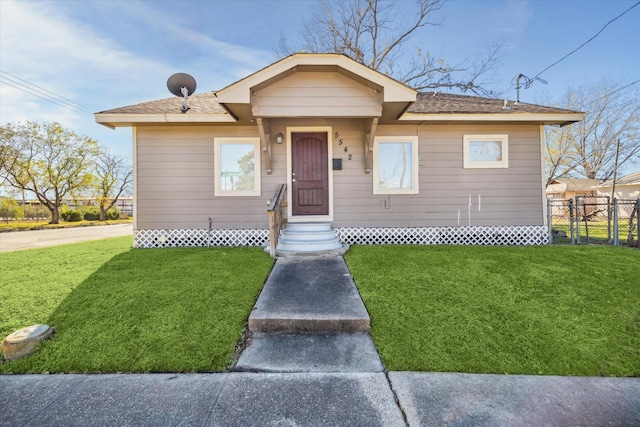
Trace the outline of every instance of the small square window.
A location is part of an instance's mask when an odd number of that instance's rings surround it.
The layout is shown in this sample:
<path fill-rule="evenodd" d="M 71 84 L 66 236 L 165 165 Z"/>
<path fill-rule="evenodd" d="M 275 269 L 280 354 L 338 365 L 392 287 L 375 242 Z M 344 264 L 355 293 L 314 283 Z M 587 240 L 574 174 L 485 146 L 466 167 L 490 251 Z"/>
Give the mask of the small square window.
<path fill-rule="evenodd" d="M 463 140 L 463 168 L 508 168 L 508 135 L 464 135 Z"/>
<path fill-rule="evenodd" d="M 418 194 L 418 136 L 409 136 L 407 137 L 376 137 L 374 141 L 373 166 L 373 194 Z"/>
<path fill-rule="evenodd" d="M 214 138 L 216 175 L 215 176 L 215 196 L 260 196 L 261 192 L 260 185 L 260 161 L 259 138 Z"/>

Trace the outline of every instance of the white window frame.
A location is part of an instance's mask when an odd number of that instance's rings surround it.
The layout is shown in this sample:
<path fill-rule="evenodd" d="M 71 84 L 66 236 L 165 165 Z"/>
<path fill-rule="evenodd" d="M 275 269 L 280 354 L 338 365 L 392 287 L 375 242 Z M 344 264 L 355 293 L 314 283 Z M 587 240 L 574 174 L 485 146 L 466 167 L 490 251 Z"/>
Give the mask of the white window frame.
<path fill-rule="evenodd" d="M 260 137 L 224 137 L 222 138 L 214 138 L 214 146 L 215 166 L 214 170 L 215 190 L 215 196 L 261 196 L 261 169 L 260 146 Z M 225 144 L 253 144 L 254 148 L 254 188 L 251 190 L 224 190 L 222 187 L 222 180 L 220 174 L 222 169 L 221 162 L 221 145 Z"/>
<path fill-rule="evenodd" d="M 374 138 L 373 155 L 373 194 L 419 194 L 419 179 L 418 142 L 418 136 L 378 136 Z M 405 143 L 407 142 L 411 143 L 412 155 L 412 160 L 411 164 L 412 170 L 412 186 L 409 188 L 381 188 L 378 186 L 380 169 L 379 148 L 380 143 Z"/>
<path fill-rule="evenodd" d="M 508 168 L 508 160 L 509 156 L 508 151 L 508 135 L 504 134 L 494 134 L 490 135 L 463 135 L 463 166 L 465 169 L 478 168 Z M 472 161 L 470 158 L 470 146 L 471 142 L 479 142 L 477 141 L 500 142 L 502 158 L 500 161 Z"/>

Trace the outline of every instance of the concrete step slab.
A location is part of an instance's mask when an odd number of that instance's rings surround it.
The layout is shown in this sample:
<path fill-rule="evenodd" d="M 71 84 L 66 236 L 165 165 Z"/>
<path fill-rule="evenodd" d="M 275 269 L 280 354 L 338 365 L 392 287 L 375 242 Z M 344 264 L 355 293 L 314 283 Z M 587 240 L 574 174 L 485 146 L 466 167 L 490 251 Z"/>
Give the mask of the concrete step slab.
<path fill-rule="evenodd" d="M 314 258 L 279 258 L 262 291 L 248 321 L 249 330 L 253 332 L 281 332 L 285 333 L 306 332 L 368 332 L 370 328 L 370 318 L 348 269 L 342 257 Z"/>
<path fill-rule="evenodd" d="M 314 372 L 383 372 L 384 368 L 372 339 L 368 333 L 361 332 L 357 333 L 322 333 L 272 334 L 254 333 L 249 345 L 242 353 L 234 370 L 242 372 L 279 372 L 283 373 Z"/>

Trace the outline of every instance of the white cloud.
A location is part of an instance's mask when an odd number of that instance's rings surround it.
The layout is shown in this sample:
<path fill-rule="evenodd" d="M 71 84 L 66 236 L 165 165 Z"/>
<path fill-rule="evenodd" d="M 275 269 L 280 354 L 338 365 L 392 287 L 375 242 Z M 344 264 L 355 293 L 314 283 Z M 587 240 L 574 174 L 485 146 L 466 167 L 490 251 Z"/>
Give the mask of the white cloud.
<path fill-rule="evenodd" d="M 105 132 L 88 113 L 170 96 L 165 85 L 166 79 L 175 72 L 190 72 L 197 78 L 199 91 L 216 90 L 233 81 L 268 64 L 272 59 L 268 53 L 220 41 L 178 22 L 167 12 L 160 10 L 158 3 L 132 2 L 101 2 L 83 3 L 85 9 L 71 9 L 75 5 L 62 2 L 19 2 L 1 0 L 0 5 L 0 65 L 2 70 L 80 104 L 87 113 L 83 113 L 56 105 L 2 83 L 0 87 L 0 122 L 34 120 L 59 122 L 67 128 L 92 137 L 99 134 L 101 143 L 118 147 L 129 156 L 130 132 Z M 133 46 L 131 35 L 119 33 L 126 25 L 118 27 L 116 23 L 128 19 L 133 21 L 125 23 L 147 37 L 144 46 Z M 161 47 L 173 48 L 172 43 L 187 45 L 197 50 L 197 55 L 169 55 Z"/>

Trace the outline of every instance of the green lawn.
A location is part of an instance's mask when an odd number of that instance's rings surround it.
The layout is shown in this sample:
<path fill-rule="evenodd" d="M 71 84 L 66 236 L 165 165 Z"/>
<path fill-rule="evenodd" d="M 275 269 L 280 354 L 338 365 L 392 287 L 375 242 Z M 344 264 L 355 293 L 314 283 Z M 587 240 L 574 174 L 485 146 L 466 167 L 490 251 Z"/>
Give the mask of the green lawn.
<path fill-rule="evenodd" d="M 535 247 L 426 246 L 354 246 L 345 256 L 372 320 L 372 335 L 388 370 L 599 376 L 640 376 L 640 251 L 628 248 L 547 246 Z"/>
<path fill-rule="evenodd" d="M 577 239 L 579 234 L 581 243 L 606 243 L 609 238 L 613 241 L 614 235 L 613 223 L 611 223 L 610 231 L 608 222 L 606 221 L 587 221 L 589 222 L 579 221 L 577 228 L 574 222 L 574 238 Z M 568 220 L 560 219 L 553 219 L 552 229 L 560 231 L 565 231 L 567 238 L 553 238 L 554 243 L 569 243 L 571 235 L 571 226 Z M 619 244 L 623 246 L 628 245 L 628 237 L 630 225 L 628 219 L 621 219 L 619 223 L 618 235 L 619 239 Z M 637 235 L 637 229 L 634 229 L 634 239 Z"/>
<path fill-rule="evenodd" d="M 371 316 L 373 337 L 388 370 L 401 370 L 524 374 L 640 376 L 640 280 L 638 276 L 639 250 L 625 248 L 556 246 L 528 247 L 430 246 L 354 246 L 345 256 Z M 130 249 L 130 237 L 112 239 L 27 251 L 0 254 L 0 337 L 33 323 L 46 323 L 56 327 L 56 334 L 32 356 L 0 365 L 0 372 L 124 372 L 221 371 L 230 364 L 244 325 L 274 261 L 260 248 L 218 248 Z"/>
<path fill-rule="evenodd" d="M 218 248 L 130 249 L 131 237 L 125 237 L 35 250 L 0 254 L 0 336 L 5 336 L 16 329 L 36 323 L 45 323 L 55 327 L 57 333 L 32 356 L 1 365 L 0 372 L 132 372 L 221 371 L 228 365 L 245 323 L 273 263 L 272 259 L 260 248 Z"/>

